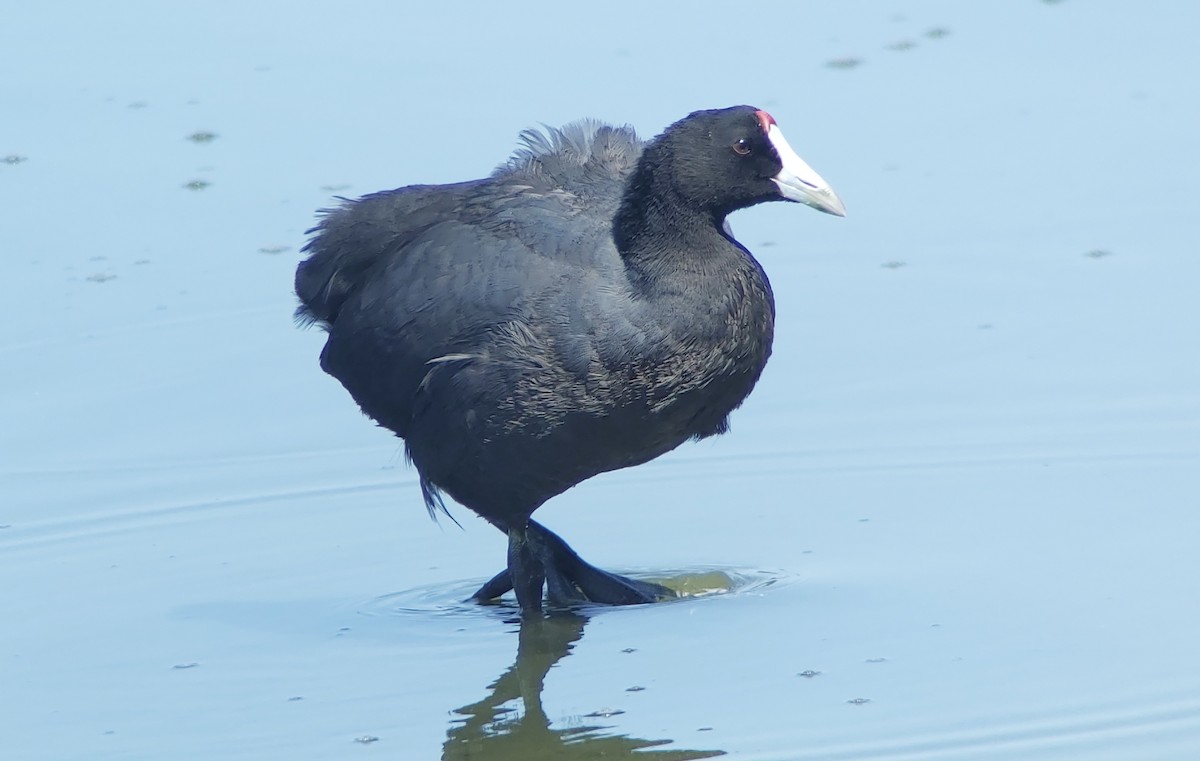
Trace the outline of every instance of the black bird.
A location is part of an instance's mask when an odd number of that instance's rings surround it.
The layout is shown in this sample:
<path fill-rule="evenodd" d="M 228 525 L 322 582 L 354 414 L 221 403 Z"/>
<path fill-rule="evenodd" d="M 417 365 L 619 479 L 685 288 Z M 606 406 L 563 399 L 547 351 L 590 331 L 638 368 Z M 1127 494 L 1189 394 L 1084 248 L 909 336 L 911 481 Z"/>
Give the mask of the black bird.
<path fill-rule="evenodd" d="M 664 587 L 601 571 L 582 560 L 563 540 L 530 518 L 546 500 L 599 473 L 644 463 L 684 443 L 726 432 L 729 414 L 750 394 L 770 355 L 774 322 L 773 296 L 767 277 L 750 252 L 733 238 L 725 219 L 731 212 L 766 201 L 796 201 L 841 217 L 846 212 L 836 194 L 789 146 L 767 112 L 741 106 L 692 113 L 646 143 L 630 129 L 588 121 L 521 135 L 523 146 L 486 179 L 446 185 L 415 185 L 368 195 L 323 212 L 297 270 L 298 318 L 329 331 L 320 365 L 343 384 L 366 414 L 404 439 L 432 516 L 446 493 L 509 535 L 507 569 L 485 584 L 472 599 L 487 600 L 513 589 L 523 614 L 540 612 L 544 592 L 552 604 L 649 602 L 674 595 Z"/>

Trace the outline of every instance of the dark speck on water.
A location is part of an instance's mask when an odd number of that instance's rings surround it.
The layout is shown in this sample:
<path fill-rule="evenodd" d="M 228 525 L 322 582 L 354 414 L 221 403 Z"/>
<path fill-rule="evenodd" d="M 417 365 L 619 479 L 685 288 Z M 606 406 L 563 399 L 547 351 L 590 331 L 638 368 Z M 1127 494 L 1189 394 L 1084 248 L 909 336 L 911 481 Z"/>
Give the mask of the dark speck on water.
<path fill-rule="evenodd" d="M 941 39 L 949 36 L 950 32 L 947 28 L 939 27 L 935 27 L 926 31 L 925 36 L 931 39 Z"/>
<path fill-rule="evenodd" d="M 203 180 L 191 180 L 183 185 L 184 188 L 189 190 L 196 191 L 203 190 L 210 186 L 210 182 Z"/>
<path fill-rule="evenodd" d="M 207 131 L 197 131 L 187 136 L 186 140 L 199 144 L 205 144 L 214 141 L 218 136 L 216 133 Z"/>
<path fill-rule="evenodd" d="M 801 672 L 797 675 L 807 679 L 811 679 L 821 674 L 820 671 L 810 669 Z"/>
<path fill-rule="evenodd" d="M 25 156 L 14 154 L 10 154 L 3 157 L 2 162 L 9 165 L 14 165 L 22 163 L 28 160 Z"/>
<path fill-rule="evenodd" d="M 1097 259 L 1112 256 L 1112 252 L 1101 249 L 1095 249 L 1088 252 L 1084 255 L 1090 258 Z"/>
<path fill-rule="evenodd" d="M 827 61 L 826 66 L 829 68 L 847 70 L 855 68 L 863 63 L 862 59 L 854 57 L 841 57 Z"/>

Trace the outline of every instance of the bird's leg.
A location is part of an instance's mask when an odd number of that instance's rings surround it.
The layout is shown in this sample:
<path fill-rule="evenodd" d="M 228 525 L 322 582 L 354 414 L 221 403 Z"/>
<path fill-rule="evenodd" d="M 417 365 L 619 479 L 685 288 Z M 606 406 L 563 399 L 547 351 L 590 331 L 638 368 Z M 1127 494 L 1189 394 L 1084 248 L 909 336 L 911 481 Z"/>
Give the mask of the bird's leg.
<path fill-rule="evenodd" d="M 530 521 L 526 534 L 527 543 L 540 563 L 545 576 L 547 600 L 552 607 L 569 607 L 587 600 L 586 596 L 577 587 L 573 580 L 565 574 L 556 560 L 554 549 L 546 540 L 543 528 Z"/>
<path fill-rule="evenodd" d="M 577 588 L 588 601 L 618 605 L 641 604 L 676 598 L 676 592 L 662 585 L 638 580 L 604 571 L 586 562 L 560 537 L 534 521 L 529 521 L 528 532 L 530 539 L 545 547 L 548 558 L 546 574 L 558 573 L 565 576 L 571 586 Z"/>
<path fill-rule="evenodd" d="M 507 566 L 488 581 L 470 597 L 467 601 L 486 602 L 500 597 L 513 589 L 512 576 Z M 507 535 L 509 530 L 504 523 L 493 520 L 488 520 L 491 524 Z"/>
<path fill-rule="evenodd" d="M 529 539 L 526 525 L 519 525 L 508 528 L 508 568 L 513 588 L 523 617 L 540 613 L 542 608 L 542 599 L 545 576 L 543 565 Z"/>
<path fill-rule="evenodd" d="M 525 530 L 525 544 L 531 548 L 534 559 L 540 559 L 551 605 L 564 606 L 584 601 L 618 605 L 648 603 L 676 597 L 676 593 L 662 585 L 642 581 L 604 571 L 586 562 L 556 534 L 534 521 L 529 521 Z M 479 602 L 490 600 L 501 596 L 514 588 L 511 567 L 499 573 L 483 585 L 470 599 Z M 510 531 L 510 557 L 512 544 Z"/>
<path fill-rule="evenodd" d="M 562 571 L 554 561 L 554 556 L 550 548 L 539 533 L 526 530 L 525 543 L 545 574 L 546 594 L 551 605 L 558 607 L 568 607 L 587 599 L 577 587 Z M 513 589 L 513 574 L 506 568 L 487 582 L 471 596 L 470 601 L 483 602 L 497 598 Z"/>

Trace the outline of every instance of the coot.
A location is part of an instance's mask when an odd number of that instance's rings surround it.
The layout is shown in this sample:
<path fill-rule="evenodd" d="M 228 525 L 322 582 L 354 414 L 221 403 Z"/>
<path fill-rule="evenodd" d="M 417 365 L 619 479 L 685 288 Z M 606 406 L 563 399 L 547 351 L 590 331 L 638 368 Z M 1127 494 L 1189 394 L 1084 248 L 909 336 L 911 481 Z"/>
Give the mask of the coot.
<path fill-rule="evenodd" d="M 631 129 L 588 121 L 521 135 L 522 147 L 486 179 L 446 185 L 415 185 L 365 196 L 321 213 L 296 274 L 299 319 L 328 330 L 320 365 L 343 384 L 366 414 L 404 439 L 431 516 L 447 494 L 508 534 L 507 567 L 473 596 L 484 601 L 514 590 L 523 615 L 540 612 L 544 596 L 553 604 L 649 602 L 672 595 L 666 588 L 602 571 L 583 561 L 561 538 L 530 518 L 546 500 L 597 474 L 646 462 L 686 442 L 726 432 L 729 414 L 747 398 L 771 352 L 775 308 L 768 278 L 747 249 L 734 239 L 724 219 L 730 212 L 766 201 L 795 201 L 841 217 L 845 208 L 830 187 L 790 149 L 774 119 L 765 110 L 741 106 L 692 113 L 645 143 Z"/>

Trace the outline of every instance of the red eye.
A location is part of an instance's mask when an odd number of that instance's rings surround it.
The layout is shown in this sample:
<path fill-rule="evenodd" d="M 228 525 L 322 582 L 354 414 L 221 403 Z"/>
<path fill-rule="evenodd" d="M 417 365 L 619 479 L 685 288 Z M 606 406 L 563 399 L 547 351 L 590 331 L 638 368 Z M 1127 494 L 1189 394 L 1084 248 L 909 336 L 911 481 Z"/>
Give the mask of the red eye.
<path fill-rule="evenodd" d="M 732 146 L 733 151 L 740 156 L 748 156 L 752 151 L 751 142 L 745 138 L 742 138 L 735 142 Z"/>

